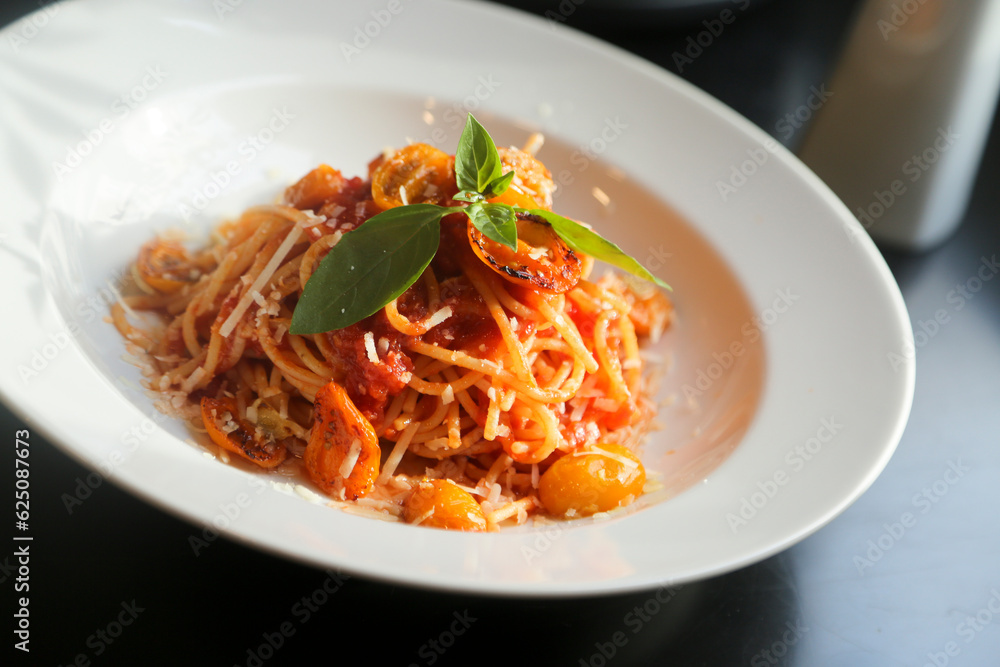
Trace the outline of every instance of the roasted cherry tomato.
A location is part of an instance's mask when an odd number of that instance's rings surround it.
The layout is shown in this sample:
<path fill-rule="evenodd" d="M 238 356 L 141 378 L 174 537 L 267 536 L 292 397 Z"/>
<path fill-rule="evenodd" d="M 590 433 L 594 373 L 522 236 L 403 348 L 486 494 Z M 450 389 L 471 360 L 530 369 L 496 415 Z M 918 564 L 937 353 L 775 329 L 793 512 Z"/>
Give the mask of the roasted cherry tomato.
<path fill-rule="evenodd" d="M 226 397 L 218 398 L 203 397 L 200 402 L 202 418 L 205 426 L 213 442 L 223 449 L 236 454 L 264 468 L 272 468 L 283 462 L 287 456 L 287 448 L 282 444 L 265 437 L 259 433 L 255 425 L 239 417 L 235 399 Z"/>
<path fill-rule="evenodd" d="M 599 512 L 605 512 L 630 503 L 641 494 L 646 478 L 643 465 L 630 450 L 618 444 L 601 444 L 586 453 L 568 454 L 555 461 L 540 478 L 538 491 L 540 500 L 547 511 L 554 516 L 585 516 Z"/>
<path fill-rule="evenodd" d="M 391 157 L 381 162 L 372 172 L 372 195 L 375 202 L 384 210 L 408 204 L 422 203 L 426 202 L 439 203 L 449 198 L 455 191 L 454 158 L 434 147 L 423 143 L 416 143 L 400 149 Z M 401 191 L 405 191 L 405 202 Z"/>
<path fill-rule="evenodd" d="M 449 480 L 435 479 L 421 481 L 412 492 L 404 504 L 404 520 L 409 523 L 420 521 L 419 525 L 453 530 L 470 531 L 485 531 L 487 527 L 486 518 L 479 504 L 472 495 Z"/>
<path fill-rule="evenodd" d="M 471 247 L 479 258 L 491 268 L 513 284 L 529 287 L 551 294 L 563 293 L 573 288 L 580 280 L 582 269 L 582 261 L 556 233 L 549 224 L 539 217 L 524 213 L 517 213 L 517 251 L 490 239 L 469 223 L 468 232 Z"/>
<path fill-rule="evenodd" d="M 310 210 L 317 211 L 328 201 L 340 193 L 346 181 L 340 171 L 325 164 L 322 164 L 308 173 L 297 182 L 286 189 L 284 196 L 285 202 L 289 205 L 301 210 Z"/>
<path fill-rule="evenodd" d="M 192 269 L 190 263 L 191 259 L 184 247 L 178 243 L 158 239 L 145 244 L 141 248 L 135 266 L 139 279 L 149 287 L 161 293 L 174 293 L 193 280 Z"/>
<path fill-rule="evenodd" d="M 531 155 L 515 148 L 498 148 L 503 173 L 513 170 L 517 175 L 508 190 L 498 197 L 490 200 L 529 209 L 534 208 L 551 209 L 552 195 L 555 188 L 550 172 L 544 165 Z"/>
<path fill-rule="evenodd" d="M 371 491 L 379 471 L 380 451 L 375 430 L 350 399 L 346 391 L 332 380 L 317 392 L 314 404 L 314 422 L 304 457 L 305 464 L 310 477 L 325 493 L 337 497 L 342 488 L 345 499 L 354 500 Z"/>

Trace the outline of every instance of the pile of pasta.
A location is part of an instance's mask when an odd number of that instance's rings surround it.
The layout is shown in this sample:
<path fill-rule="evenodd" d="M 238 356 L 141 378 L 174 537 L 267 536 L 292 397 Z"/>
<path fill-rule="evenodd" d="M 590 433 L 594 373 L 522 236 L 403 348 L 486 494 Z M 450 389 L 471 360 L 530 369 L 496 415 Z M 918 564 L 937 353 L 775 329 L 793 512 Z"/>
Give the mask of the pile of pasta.
<path fill-rule="evenodd" d="M 193 252 L 179 240 L 161 236 L 142 247 L 111 318 L 139 359 L 161 409 L 189 420 L 193 429 L 207 434 L 224 458 L 233 455 L 280 474 L 305 475 L 332 505 L 379 518 L 459 530 L 492 530 L 540 516 L 569 519 L 629 505 L 642 493 L 646 478 L 637 450 L 654 417 L 651 375 L 644 372 L 640 341 L 658 337 L 670 322 L 671 304 L 659 288 L 610 273 L 591 280 L 593 260 L 567 249 L 539 218 L 518 214 L 518 251 L 496 247 L 473 231 L 464 213 L 453 213 L 442 219 L 440 250 L 416 283 L 373 315 L 347 327 L 319 334 L 293 335 L 289 330 L 294 309 L 315 267 L 340 240 L 380 211 L 420 201 L 455 206 L 454 157 L 428 145 L 415 144 L 376 157 L 366 178 L 349 178 L 323 164 L 287 189 L 280 204 L 257 206 L 217 228 L 211 245 Z M 530 152 L 500 148 L 504 170 L 516 172 L 511 187 L 498 200 L 525 208 L 551 208 L 554 185 L 547 169 Z M 537 276 L 556 277 L 540 286 Z"/>

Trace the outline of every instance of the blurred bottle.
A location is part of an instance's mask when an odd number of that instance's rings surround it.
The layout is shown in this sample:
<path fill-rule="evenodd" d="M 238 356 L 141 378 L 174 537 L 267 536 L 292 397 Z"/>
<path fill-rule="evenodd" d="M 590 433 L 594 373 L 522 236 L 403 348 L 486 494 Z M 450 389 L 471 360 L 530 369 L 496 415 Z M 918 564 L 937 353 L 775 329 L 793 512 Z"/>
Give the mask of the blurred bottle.
<path fill-rule="evenodd" d="M 1000 0 L 869 0 L 862 8 L 830 84 L 831 97 L 818 112 L 800 150 L 800 157 L 836 192 L 875 240 L 913 250 L 927 249 L 944 240 L 956 228 L 965 211 L 995 109 L 1000 82 Z"/>

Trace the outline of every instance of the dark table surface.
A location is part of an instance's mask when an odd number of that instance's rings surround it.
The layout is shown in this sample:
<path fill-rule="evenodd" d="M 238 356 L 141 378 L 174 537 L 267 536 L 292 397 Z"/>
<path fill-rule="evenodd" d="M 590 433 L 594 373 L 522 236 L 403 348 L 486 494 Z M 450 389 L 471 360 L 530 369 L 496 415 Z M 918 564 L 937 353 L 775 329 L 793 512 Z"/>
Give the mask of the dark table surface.
<path fill-rule="evenodd" d="M 565 601 L 493 599 L 425 591 L 351 578 L 333 579 L 326 573 L 220 539 L 196 556 L 188 542 L 198 529 L 104 482 L 71 514 L 62 500 L 91 472 L 36 435 L 32 440 L 31 654 L 14 652 L 11 631 L 17 573 L 11 542 L 0 548 L 0 588 L 3 592 L 7 664 L 204 665 L 265 665 L 345 663 L 440 665 L 535 664 L 568 665 L 918 665 L 1000 665 L 1000 307 L 1000 284 L 986 283 L 959 307 L 948 295 L 974 277 L 982 259 L 1000 251 L 1000 130 L 994 125 L 970 207 L 958 232 L 944 245 L 920 256 L 884 251 L 905 298 L 915 329 L 945 308 L 948 320 L 919 346 L 914 410 L 895 456 L 869 491 L 831 524 L 789 550 L 743 570 L 685 586 L 666 604 L 647 593 Z M 794 148 L 802 131 L 789 135 L 778 123 L 807 100 L 811 87 L 826 83 L 858 2 L 851 0 L 770 0 L 744 11 L 690 64 L 673 57 L 720 9 L 701 15 L 602 13 L 582 0 L 520 1 L 537 13 L 554 12 L 566 24 L 604 38 L 691 80 Z M 0 405 L 0 432 L 8 443 L 25 423 Z M 0 8 L 0 25 L 15 21 L 39 3 L 18 1 Z M 13 447 L 3 446 L 0 469 L 13 470 Z M 510 643 L 512 619 L 521 639 Z M 636 633 L 636 614 L 645 619 Z"/>

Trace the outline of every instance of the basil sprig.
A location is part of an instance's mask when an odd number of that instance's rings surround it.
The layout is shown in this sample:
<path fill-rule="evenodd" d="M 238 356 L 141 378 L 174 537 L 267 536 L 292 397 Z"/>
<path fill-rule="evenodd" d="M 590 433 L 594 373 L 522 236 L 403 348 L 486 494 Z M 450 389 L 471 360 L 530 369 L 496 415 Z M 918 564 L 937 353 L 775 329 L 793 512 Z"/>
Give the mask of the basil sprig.
<path fill-rule="evenodd" d="M 509 186 L 514 175 L 513 171 L 502 174 L 502 163 L 494 142 L 488 132 L 470 113 L 467 117 L 467 122 L 459 141 L 455 157 L 456 182 L 464 201 L 480 201 L 501 195 Z"/>
<path fill-rule="evenodd" d="M 665 288 L 669 287 L 616 245 L 582 224 L 543 209 L 528 209 L 486 201 L 503 194 L 511 184 L 515 172 L 503 172 L 499 154 L 490 135 L 470 113 L 456 150 L 456 183 L 460 191 L 454 198 L 467 206 L 445 207 L 427 203 L 404 205 L 381 212 L 346 234 L 326 255 L 308 281 L 294 311 L 290 327 L 291 334 L 314 334 L 343 328 L 372 315 L 401 294 L 419 278 L 438 251 L 441 218 L 451 213 L 462 212 L 485 237 L 517 251 L 517 212 L 542 217 L 571 249 L 591 256 Z"/>

